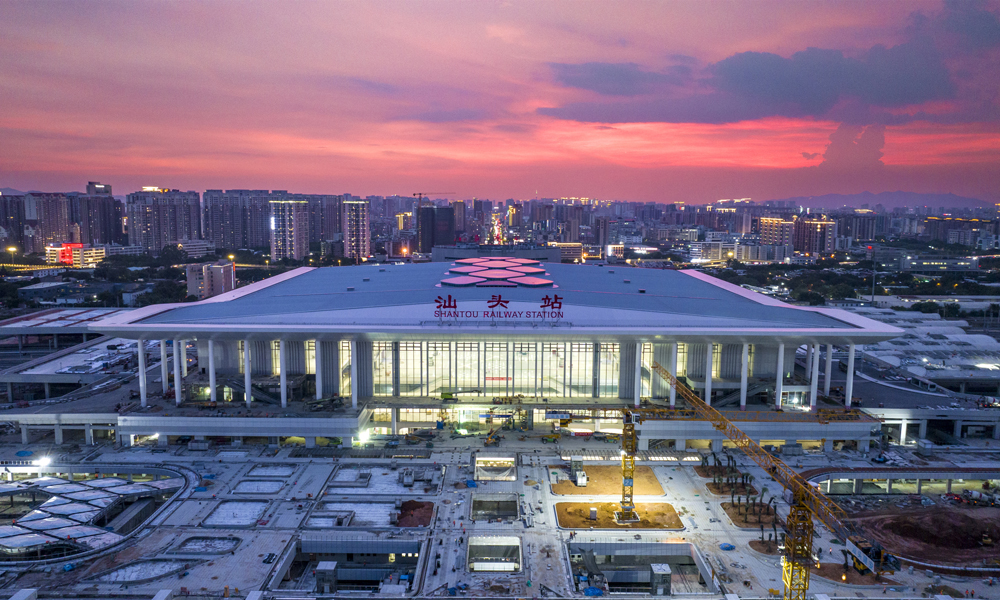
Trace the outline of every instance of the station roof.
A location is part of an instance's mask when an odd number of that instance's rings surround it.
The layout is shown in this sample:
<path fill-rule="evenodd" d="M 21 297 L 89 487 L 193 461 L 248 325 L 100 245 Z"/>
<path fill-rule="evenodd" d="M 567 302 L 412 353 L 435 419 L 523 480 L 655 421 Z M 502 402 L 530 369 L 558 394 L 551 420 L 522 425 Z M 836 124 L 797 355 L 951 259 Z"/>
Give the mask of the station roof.
<path fill-rule="evenodd" d="M 602 266 L 537 263 L 499 267 L 495 262 L 479 272 L 467 269 L 481 265 L 458 262 L 300 269 L 197 303 L 154 306 L 103 320 L 92 329 L 122 335 L 155 337 L 155 331 L 202 332 L 360 333 L 433 332 L 448 326 L 454 334 L 471 333 L 481 335 L 502 330 L 511 335 L 555 328 L 548 335 L 581 333 L 663 335 L 766 334 L 892 338 L 900 332 L 897 328 L 838 310 L 791 306 L 698 272 Z M 527 268 L 544 271 L 524 276 Z"/>
<path fill-rule="evenodd" d="M 115 315 L 127 312 L 132 309 L 98 308 L 76 308 L 72 309 L 56 308 L 36 312 L 0 321 L 0 337 L 29 334 L 91 333 L 90 325 L 99 320 Z"/>

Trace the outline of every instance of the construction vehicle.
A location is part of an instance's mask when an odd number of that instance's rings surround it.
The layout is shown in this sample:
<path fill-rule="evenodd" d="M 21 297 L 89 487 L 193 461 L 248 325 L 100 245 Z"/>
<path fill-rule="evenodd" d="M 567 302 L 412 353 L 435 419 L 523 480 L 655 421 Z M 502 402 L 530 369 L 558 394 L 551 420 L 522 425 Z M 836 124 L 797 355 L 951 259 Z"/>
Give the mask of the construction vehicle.
<path fill-rule="evenodd" d="M 681 395 L 691 410 L 727 436 L 734 444 L 785 488 L 791 509 L 786 521 L 788 533 L 785 539 L 785 554 L 782 558 L 783 600 L 805 600 L 809 585 L 810 567 L 815 561 L 813 554 L 813 515 L 839 537 L 845 540 L 845 546 L 854 558 L 854 567 L 861 573 L 872 571 L 878 576 L 900 569 L 899 560 L 868 539 L 849 523 L 845 512 L 783 462 L 767 452 L 721 413 L 707 404 L 672 374 L 656 362 L 652 362 L 652 369 Z M 623 408 L 622 452 L 622 471 L 623 479 L 621 509 L 615 516 L 621 522 L 634 522 L 639 520 L 633 500 L 633 481 L 638 440 L 635 427 L 646 420 L 673 419 L 675 410 L 664 408 Z M 822 422 L 851 418 L 829 414 L 817 414 L 817 421 Z"/>
<path fill-rule="evenodd" d="M 501 438 L 503 439 L 501 435 L 499 435 L 499 430 L 493 427 L 489 432 L 484 442 L 484 447 L 495 446 L 499 446 Z"/>
<path fill-rule="evenodd" d="M 560 434 L 549 434 L 541 437 L 542 444 L 549 443 L 557 443 L 560 438 Z"/>

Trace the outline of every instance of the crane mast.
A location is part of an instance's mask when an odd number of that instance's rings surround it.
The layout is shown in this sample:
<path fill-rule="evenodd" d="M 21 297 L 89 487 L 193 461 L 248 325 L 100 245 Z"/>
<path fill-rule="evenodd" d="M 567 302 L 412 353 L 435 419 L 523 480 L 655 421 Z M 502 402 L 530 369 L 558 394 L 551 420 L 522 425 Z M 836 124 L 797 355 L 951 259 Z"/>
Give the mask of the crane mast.
<path fill-rule="evenodd" d="M 867 541 L 860 533 L 848 524 L 846 513 L 782 461 L 771 455 L 717 410 L 711 407 L 667 370 L 654 361 L 651 368 L 675 389 L 699 418 L 708 421 L 737 447 L 791 493 L 792 501 L 787 523 L 785 554 L 782 558 L 784 600 L 805 600 L 809 585 L 809 567 L 812 562 L 813 528 L 813 515 L 846 542 L 847 549 L 854 555 L 856 564 L 861 564 L 879 575 L 888 568 L 898 569 L 898 559 L 882 551 L 880 547 Z M 616 514 L 620 522 L 632 522 L 640 520 L 633 501 L 633 480 L 638 442 L 635 427 L 645 420 L 661 420 L 675 418 L 675 411 L 657 408 L 623 408 L 622 460 L 623 487 L 622 491 L 621 512 Z M 828 421 L 837 418 L 827 416 Z"/>

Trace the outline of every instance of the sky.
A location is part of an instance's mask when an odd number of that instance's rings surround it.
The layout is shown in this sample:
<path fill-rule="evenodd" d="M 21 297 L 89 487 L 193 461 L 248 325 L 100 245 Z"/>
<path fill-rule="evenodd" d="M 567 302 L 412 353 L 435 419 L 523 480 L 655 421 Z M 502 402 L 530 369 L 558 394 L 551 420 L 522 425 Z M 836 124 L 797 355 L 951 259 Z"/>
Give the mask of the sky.
<path fill-rule="evenodd" d="M 382 1 L 16 1 L 0 0 L 0 187 L 48 191 L 82 190 L 89 179 L 111 184 L 118 195 L 150 185 L 191 190 L 244 188 L 281 189 L 305 193 L 401 194 L 453 192 L 452 198 L 594 197 L 611 200 L 704 203 L 723 198 L 767 199 L 837 193 L 904 191 L 957 194 L 1000 203 L 1000 4 L 995 1 L 627 1 L 618 2 Z"/>

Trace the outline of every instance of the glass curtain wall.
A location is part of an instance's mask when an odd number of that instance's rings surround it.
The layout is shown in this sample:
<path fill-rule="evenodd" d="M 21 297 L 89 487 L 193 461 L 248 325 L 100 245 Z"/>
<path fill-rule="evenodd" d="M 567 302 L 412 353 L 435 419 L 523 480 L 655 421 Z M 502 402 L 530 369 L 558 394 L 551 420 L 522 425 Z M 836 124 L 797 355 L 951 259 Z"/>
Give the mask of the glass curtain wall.
<path fill-rule="evenodd" d="M 593 397 L 593 378 L 594 356 L 593 343 L 569 343 L 569 356 L 567 377 L 568 381 L 567 395 L 571 397 Z"/>
<path fill-rule="evenodd" d="M 351 346 L 350 341 L 342 340 L 339 353 L 340 385 L 340 396 L 349 396 L 352 394 L 351 367 Z"/>
<path fill-rule="evenodd" d="M 423 396 L 423 364 L 421 342 L 400 342 L 400 372 L 399 383 L 401 396 Z"/>
<path fill-rule="evenodd" d="M 443 391 L 451 391 L 451 375 L 450 342 L 428 342 L 425 344 L 426 350 L 426 381 L 427 389 L 426 396 L 437 396 Z"/>
<path fill-rule="evenodd" d="M 599 360 L 598 395 L 601 397 L 618 397 L 619 387 L 620 345 L 616 343 L 601 343 L 599 349 Z"/>
<path fill-rule="evenodd" d="M 479 347 L 479 343 L 455 343 L 455 366 L 456 376 L 455 385 L 457 391 L 468 390 L 481 389 L 481 364 Z"/>
<path fill-rule="evenodd" d="M 511 390 L 511 394 L 522 394 L 529 397 L 536 395 L 536 386 L 538 367 L 537 343 L 512 343 L 513 350 L 511 358 L 513 382 Z"/>
<path fill-rule="evenodd" d="M 305 351 L 305 375 L 315 375 L 315 369 L 316 365 L 315 360 L 315 356 L 316 340 L 309 340 L 304 343 Z"/>
<path fill-rule="evenodd" d="M 393 396 L 393 342 L 372 342 L 373 364 L 373 394 L 376 396 Z"/>
<path fill-rule="evenodd" d="M 539 360 L 541 369 L 539 391 L 542 396 L 566 396 L 566 377 L 567 367 L 566 344 L 562 343 L 543 343 Z"/>
<path fill-rule="evenodd" d="M 489 395 L 508 395 L 511 379 L 509 369 L 508 344 L 488 342 L 484 344 L 485 353 L 484 357 L 485 375 L 484 394 Z"/>

